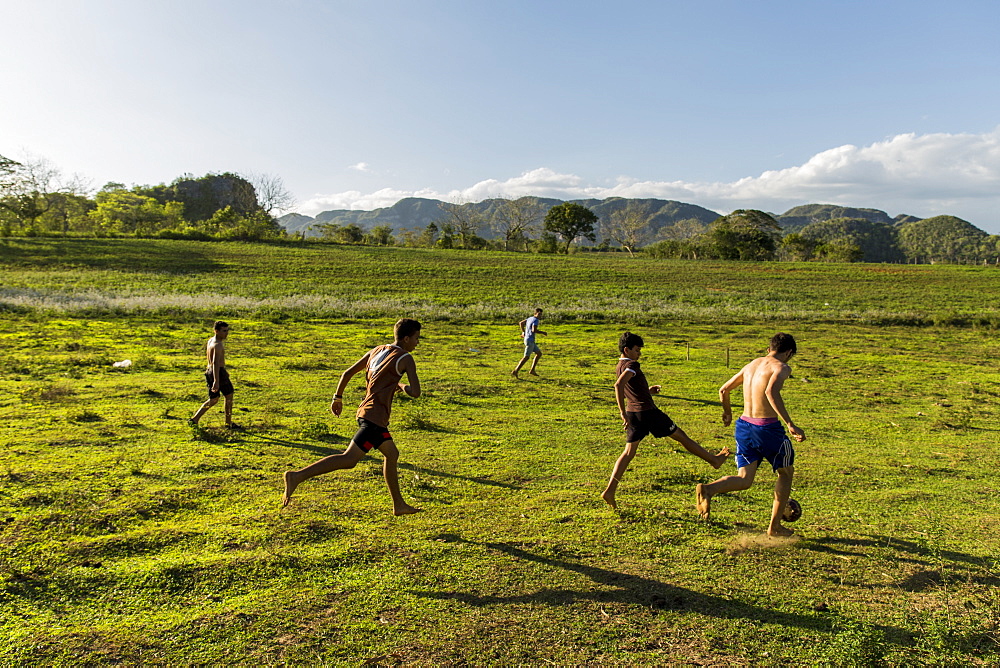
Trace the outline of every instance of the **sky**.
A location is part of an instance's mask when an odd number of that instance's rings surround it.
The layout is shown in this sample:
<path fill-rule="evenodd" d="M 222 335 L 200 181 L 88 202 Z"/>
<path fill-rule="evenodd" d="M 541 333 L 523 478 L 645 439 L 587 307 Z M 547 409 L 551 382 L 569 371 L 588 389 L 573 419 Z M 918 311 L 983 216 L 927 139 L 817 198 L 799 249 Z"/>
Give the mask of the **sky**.
<path fill-rule="evenodd" d="M 1000 233 L 1000 5 L 990 1 L 837 0 L 691 0 L 687 1 L 487 0 L 161 0 L 0 0 L 0 155 L 15 159 L 45 159 L 67 176 L 80 175 L 96 189 L 111 181 L 134 185 L 169 183 L 183 174 L 254 173 L 279 177 L 298 202 L 291 210 L 308 215 L 331 209 L 374 209 L 413 195 L 463 203 L 498 196 L 533 195 L 558 198 L 651 197 L 683 201 L 724 213 L 743 207 L 779 213 L 802 203 L 830 203 L 919 216 L 956 215 L 992 233 Z"/>

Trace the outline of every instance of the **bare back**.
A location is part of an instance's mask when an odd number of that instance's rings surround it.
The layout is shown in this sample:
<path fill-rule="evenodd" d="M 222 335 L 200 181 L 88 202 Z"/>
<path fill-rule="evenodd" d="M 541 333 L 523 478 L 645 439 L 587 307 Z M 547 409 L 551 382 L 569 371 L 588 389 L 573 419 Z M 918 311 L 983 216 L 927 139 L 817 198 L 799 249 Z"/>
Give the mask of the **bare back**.
<path fill-rule="evenodd" d="M 779 417 L 778 410 L 769 397 L 779 392 L 784 381 L 790 373 L 790 366 L 770 356 L 754 359 L 743 368 L 744 416 L 756 418 L 774 418 Z"/>

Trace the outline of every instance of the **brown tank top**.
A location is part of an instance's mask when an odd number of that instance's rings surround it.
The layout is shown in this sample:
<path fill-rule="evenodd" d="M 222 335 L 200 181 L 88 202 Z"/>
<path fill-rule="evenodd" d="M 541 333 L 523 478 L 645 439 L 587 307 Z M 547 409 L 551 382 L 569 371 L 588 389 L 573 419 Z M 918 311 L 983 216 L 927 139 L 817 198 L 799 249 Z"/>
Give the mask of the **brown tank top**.
<path fill-rule="evenodd" d="M 366 394 L 357 411 L 357 417 L 388 428 L 393 398 L 402 375 L 398 367 L 403 358 L 410 354 L 394 344 L 385 344 L 370 350 L 366 374 Z"/>

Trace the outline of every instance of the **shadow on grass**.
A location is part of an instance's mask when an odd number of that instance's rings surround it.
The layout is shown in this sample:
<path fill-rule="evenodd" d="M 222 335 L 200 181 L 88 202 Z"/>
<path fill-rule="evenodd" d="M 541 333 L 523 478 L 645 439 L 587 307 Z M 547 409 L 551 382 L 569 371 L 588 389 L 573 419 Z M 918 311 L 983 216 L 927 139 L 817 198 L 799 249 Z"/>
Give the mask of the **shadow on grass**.
<path fill-rule="evenodd" d="M 446 542 L 476 545 L 505 554 L 513 559 L 527 561 L 578 573 L 585 576 L 595 583 L 613 589 L 609 591 L 595 591 L 590 587 L 579 589 L 545 589 L 532 593 L 508 596 L 479 595 L 471 593 L 414 591 L 415 595 L 430 598 L 459 601 L 475 607 L 526 603 L 530 604 L 565 605 L 585 601 L 600 603 L 614 602 L 663 610 L 698 613 L 718 618 L 739 620 L 748 619 L 764 623 L 826 631 L 834 630 L 833 620 L 807 614 L 799 614 L 773 610 L 647 578 L 589 565 L 551 558 L 532 553 L 509 543 L 482 542 L 467 540 L 458 535 L 445 533 L 435 537 Z M 887 638 L 906 643 L 907 633 L 902 628 L 880 625 Z"/>
<path fill-rule="evenodd" d="M 510 489 L 521 489 L 520 485 L 495 481 L 487 479 L 449 473 L 407 463 L 400 462 L 397 468 L 437 477 L 463 480 L 483 485 L 499 487 Z M 339 454 L 346 452 L 347 447 L 336 449 L 300 442 L 253 434 L 253 438 L 270 443 L 312 452 L 323 457 Z M 349 445 L 350 439 L 346 437 L 335 436 L 345 446 Z M 362 461 L 375 459 L 367 455 Z"/>
<path fill-rule="evenodd" d="M 483 485 L 499 487 L 510 489 L 521 489 L 520 485 L 505 483 L 487 479 L 448 473 L 401 462 L 398 464 L 398 468 L 412 471 L 418 474 L 426 474 L 438 477 L 463 480 Z"/>
<path fill-rule="evenodd" d="M 1000 585 L 1000 577 L 988 572 L 988 567 L 984 559 L 970 554 L 937 548 L 932 542 L 918 542 L 895 537 L 866 534 L 867 538 L 823 537 L 807 541 L 803 547 L 812 551 L 851 557 L 871 557 L 869 550 L 878 549 L 893 553 L 891 557 L 895 562 L 923 566 L 938 566 L 943 561 L 962 568 L 961 581 L 996 587 Z M 907 591 L 921 591 L 944 580 L 937 570 L 922 570 L 905 578 L 898 586 Z"/>

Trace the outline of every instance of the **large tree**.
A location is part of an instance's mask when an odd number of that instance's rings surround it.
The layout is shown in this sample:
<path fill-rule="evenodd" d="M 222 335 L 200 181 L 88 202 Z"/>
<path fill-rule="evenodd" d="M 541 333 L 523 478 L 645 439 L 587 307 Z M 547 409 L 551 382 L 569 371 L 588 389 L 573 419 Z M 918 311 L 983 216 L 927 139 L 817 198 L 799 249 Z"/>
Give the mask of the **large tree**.
<path fill-rule="evenodd" d="M 733 260 L 772 260 L 775 256 L 781 229 L 777 222 L 767 213 L 756 210 L 744 210 L 740 209 L 714 220 L 703 237 L 703 248 L 705 253 L 711 257 Z"/>
<path fill-rule="evenodd" d="M 598 217 L 589 209 L 581 205 L 569 201 L 550 208 L 544 219 L 544 230 L 559 235 L 565 243 L 564 252 L 568 254 L 570 245 L 576 238 L 583 237 L 596 242 L 595 227 L 598 222 Z"/>

